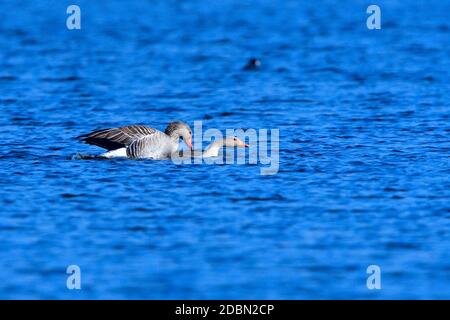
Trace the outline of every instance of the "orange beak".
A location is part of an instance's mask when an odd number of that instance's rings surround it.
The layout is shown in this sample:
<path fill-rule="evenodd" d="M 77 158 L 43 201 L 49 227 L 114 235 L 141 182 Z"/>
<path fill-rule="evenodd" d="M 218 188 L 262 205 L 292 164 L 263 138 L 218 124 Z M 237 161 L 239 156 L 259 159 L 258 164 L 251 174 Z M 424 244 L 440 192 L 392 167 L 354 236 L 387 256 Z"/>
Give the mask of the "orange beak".
<path fill-rule="evenodd" d="M 186 141 L 186 145 L 192 150 L 193 150 L 192 139 L 193 138 L 189 139 L 190 140 Z"/>

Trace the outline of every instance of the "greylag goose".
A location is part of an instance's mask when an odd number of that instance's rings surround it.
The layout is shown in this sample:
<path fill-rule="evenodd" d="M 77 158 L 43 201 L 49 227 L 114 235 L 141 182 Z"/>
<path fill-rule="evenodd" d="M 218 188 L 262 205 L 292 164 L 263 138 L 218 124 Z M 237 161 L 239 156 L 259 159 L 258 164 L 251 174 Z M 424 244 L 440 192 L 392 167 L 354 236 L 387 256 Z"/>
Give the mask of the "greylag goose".
<path fill-rule="evenodd" d="M 183 122 L 179 121 L 174 121 L 169 124 L 163 133 L 156 129 L 142 125 L 133 125 L 99 130 L 77 137 L 82 141 L 88 144 L 98 146 L 109 151 L 99 156 L 105 158 L 124 157 L 132 159 L 166 159 L 178 149 L 180 137 L 191 150 L 192 148 L 192 132 L 189 126 Z"/>

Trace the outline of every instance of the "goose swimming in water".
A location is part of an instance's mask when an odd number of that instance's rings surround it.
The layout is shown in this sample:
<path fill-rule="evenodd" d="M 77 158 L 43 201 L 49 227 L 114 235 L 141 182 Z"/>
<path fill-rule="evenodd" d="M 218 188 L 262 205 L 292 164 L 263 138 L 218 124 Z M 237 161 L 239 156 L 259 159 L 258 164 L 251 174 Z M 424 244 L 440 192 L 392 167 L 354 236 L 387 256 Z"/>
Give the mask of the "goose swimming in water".
<path fill-rule="evenodd" d="M 132 159 L 167 159 L 178 149 L 180 137 L 191 150 L 192 148 L 192 132 L 189 126 L 183 122 L 179 121 L 170 122 L 164 132 L 158 130 L 144 125 L 133 125 L 99 130 L 77 137 L 82 141 L 88 144 L 101 147 L 109 151 L 99 156 L 105 158 L 126 157 Z"/>

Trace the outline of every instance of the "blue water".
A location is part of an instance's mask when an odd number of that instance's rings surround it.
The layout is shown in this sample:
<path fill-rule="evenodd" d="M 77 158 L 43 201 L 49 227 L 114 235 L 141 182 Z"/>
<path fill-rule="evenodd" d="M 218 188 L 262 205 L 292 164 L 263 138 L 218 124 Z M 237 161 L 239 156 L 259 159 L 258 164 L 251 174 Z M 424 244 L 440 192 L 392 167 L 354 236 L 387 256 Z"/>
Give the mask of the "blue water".
<path fill-rule="evenodd" d="M 366 23 L 368 1 L 300 1 L 278 0 L 256 1 L 229 0 L 213 1 L 31 1 L 3 0 L 0 5 L 0 204 L 0 298 L 90 298 L 183 299 L 224 298 L 270 299 L 378 298 L 450 298 L 450 72 L 450 2 L 441 0 L 413 1 L 376 1 L 382 11 L 382 30 L 367 30 Z M 260 175 L 261 165 L 176 165 L 170 161 L 94 160 L 71 160 L 74 153 L 100 153 L 100 148 L 81 144 L 73 138 L 98 128 L 140 123 L 162 129 L 174 118 L 188 123 L 204 119 L 203 128 L 263 128 L 280 130 L 280 170 L 275 176 Z M 81 7 L 81 30 L 66 29 L 66 6 L 75 3 Z M 366 289 L 366 268 L 373 263 L 381 268 L 381 290 Z M 81 268 L 81 290 L 66 289 L 66 267 L 75 264 Z M 253 72 L 241 70 L 250 57 L 261 58 L 261 69 Z"/>

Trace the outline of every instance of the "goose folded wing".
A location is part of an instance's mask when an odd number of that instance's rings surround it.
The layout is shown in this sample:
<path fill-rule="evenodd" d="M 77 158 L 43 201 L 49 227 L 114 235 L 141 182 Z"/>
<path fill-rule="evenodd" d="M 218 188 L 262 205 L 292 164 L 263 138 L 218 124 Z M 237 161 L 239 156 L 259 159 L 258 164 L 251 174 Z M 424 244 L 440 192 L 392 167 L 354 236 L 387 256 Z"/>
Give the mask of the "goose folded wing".
<path fill-rule="evenodd" d="M 150 136 L 155 134 L 156 130 L 152 128 L 146 126 L 140 125 L 132 125 L 116 128 L 111 128 L 98 130 L 85 135 L 80 136 L 77 138 L 88 144 L 95 145 L 104 148 L 108 150 L 114 150 L 120 148 L 129 146 L 133 141 L 140 139 L 146 136 Z"/>
<path fill-rule="evenodd" d="M 167 145 L 167 140 L 162 136 L 163 134 L 158 132 L 154 134 L 150 135 L 143 136 L 133 141 L 126 149 L 127 157 L 133 159 L 140 159 L 149 158 L 158 159 L 167 158 L 170 153 L 170 149 Z"/>

